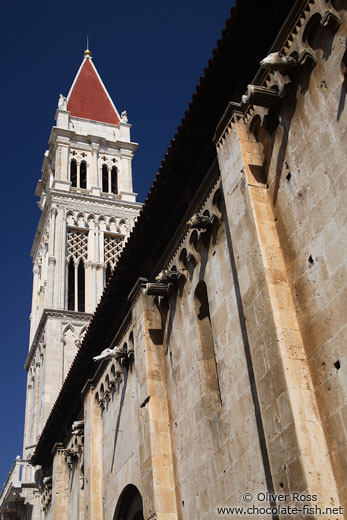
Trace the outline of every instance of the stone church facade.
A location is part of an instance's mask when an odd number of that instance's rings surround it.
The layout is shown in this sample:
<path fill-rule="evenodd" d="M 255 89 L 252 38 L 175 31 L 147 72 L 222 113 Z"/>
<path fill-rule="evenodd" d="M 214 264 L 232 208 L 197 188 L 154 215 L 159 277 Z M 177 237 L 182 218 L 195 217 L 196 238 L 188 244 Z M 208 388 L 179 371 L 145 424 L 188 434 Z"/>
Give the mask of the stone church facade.
<path fill-rule="evenodd" d="M 131 181 L 131 160 L 137 146 L 131 141 L 125 112 L 120 116 L 106 93 L 88 52 L 66 101 L 62 96 L 38 188 L 43 213 L 33 247 L 34 275 L 31 345 L 27 362 L 28 388 L 23 459 L 17 461 L 1 494 L 0 511 L 4 519 L 149 520 L 208 520 L 221 517 L 260 518 L 317 518 L 342 519 L 347 517 L 347 476 L 346 245 L 346 179 L 347 5 L 345 0 L 258 1 L 238 1 L 162 164 L 143 208 L 136 203 Z M 78 87 L 98 81 L 95 98 L 85 100 Z M 244 507 L 238 515 L 222 508 Z"/>

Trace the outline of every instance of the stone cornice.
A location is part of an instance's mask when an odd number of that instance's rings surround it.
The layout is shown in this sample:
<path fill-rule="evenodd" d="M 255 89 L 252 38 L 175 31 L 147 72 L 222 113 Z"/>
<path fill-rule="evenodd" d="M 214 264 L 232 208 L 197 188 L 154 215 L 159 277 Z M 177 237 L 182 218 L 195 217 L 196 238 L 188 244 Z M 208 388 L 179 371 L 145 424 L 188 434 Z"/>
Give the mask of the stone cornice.
<path fill-rule="evenodd" d="M 54 126 L 52 129 L 49 140 L 49 144 L 54 148 L 58 143 L 61 144 L 61 142 L 68 144 L 70 140 L 74 141 L 78 141 L 86 144 L 90 149 L 91 143 L 99 143 L 100 147 L 108 147 L 112 149 L 123 150 L 129 150 L 134 154 L 139 144 L 134 142 L 128 141 L 123 141 L 119 139 L 111 140 L 104 137 L 100 137 L 100 135 L 88 134 L 87 135 L 78 133 L 74 130 L 70 129 L 66 129 Z"/>
<path fill-rule="evenodd" d="M 131 210 L 136 211 L 140 210 L 143 204 L 138 202 L 129 202 L 124 200 L 118 199 L 101 198 L 99 195 L 81 194 L 69 192 L 65 192 L 57 190 L 51 190 L 51 194 L 52 202 L 57 202 L 69 204 L 82 204 L 85 206 L 92 205 L 94 212 L 98 205 L 101 209 L 108 208 L 124 210 Z"/>

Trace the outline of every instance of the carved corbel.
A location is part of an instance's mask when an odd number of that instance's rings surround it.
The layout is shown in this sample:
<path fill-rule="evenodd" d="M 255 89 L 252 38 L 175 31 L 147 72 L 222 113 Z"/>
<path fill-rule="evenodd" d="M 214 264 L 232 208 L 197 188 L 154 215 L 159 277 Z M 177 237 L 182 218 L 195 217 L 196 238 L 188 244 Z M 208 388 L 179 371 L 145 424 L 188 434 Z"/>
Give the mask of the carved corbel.
<path fill-rule="evenodd" d="M 143 289 L 143 295 L 160 296 L 165 296 L 169 295 L 172 284 L 168 283 L 169 284 L 156 282 L 157 283 L 146 283 Z"/>
<path fill-rule="evenodd" d="M 81 421 L 75 421 L 72 425 L 72 435 L 78 436 L 84 433 L 84 422 L 83 420 Z"/>
<path fill-rule="evenodd" d="M 254 85 L 248 85 L 246 94 L 242 95 L 242 102 L 245 104 L 249 104 L 274 109 L 278 108 L 282 100 L 281 96 L 274 90 L 270 88 Z"/>

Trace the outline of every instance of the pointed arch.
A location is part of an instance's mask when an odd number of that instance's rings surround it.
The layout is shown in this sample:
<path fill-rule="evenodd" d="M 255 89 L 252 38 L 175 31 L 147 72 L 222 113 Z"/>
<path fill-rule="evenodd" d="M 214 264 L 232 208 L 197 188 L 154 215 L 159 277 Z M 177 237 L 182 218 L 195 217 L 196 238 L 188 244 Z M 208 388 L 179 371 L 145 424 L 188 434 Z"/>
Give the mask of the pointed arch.
<path fill-rule="evenodd" d="M 143 511 L 143 500 L 141 495 L 137 487 L 132 484 L 128 484 L 122 491 L 118 500 L 113 520 L 144 520 Z"/>
<path fill-rule="evenodd" d="M 71 323 L 67 325 L 66 325 L 62 332 L 63 338 L 67 332 L 70 331 L 71 331 L 74 336 L 75 336 L 75 330 L 72 324 Z"/>

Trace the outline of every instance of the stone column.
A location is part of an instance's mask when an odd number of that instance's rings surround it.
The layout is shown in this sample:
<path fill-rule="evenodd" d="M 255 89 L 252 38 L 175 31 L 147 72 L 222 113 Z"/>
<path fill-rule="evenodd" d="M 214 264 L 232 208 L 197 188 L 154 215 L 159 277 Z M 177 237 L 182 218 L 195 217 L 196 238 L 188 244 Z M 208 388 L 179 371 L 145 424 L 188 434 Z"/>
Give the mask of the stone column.
<path fill-rule="evenodd" d="M 140 450 L 140 454 L 150 453 L 150 467 L 148 467 L 148 459 L 141 461 L 141 471 L 144 482 L 152 475 L 151 481 L 147 483 L 148 488 L 146 494 L 150 499 L 150 503 L 145 503 L 145 513 L 155 515 L 156 520 L 178 520 L 177 502 L 171 439 L 169 411 L 166 381 L 164 347 L 162 343 L 162 335 L 154 333 L 161 330 L 161 319 L 153 297 L 141 295 L 143 316 L 144 332 L 145 363 L 147 390 L 148 394 L 144 404 L 140 405 L 144 408 L 143 416 L 145 435 L 144 443 L 149 443 L 145 450 Z"/>
<path fill-rule="evenodd" d="M 53 296 L 53 308 L 64 309 L 66 300 L 65 296 L 66 286 L 65 280 L 66 276 L 66 236 L 67 232 L 66 227 L 66 219 L 63 206 L 58 209 L 58 213 L 56 219 L 56 224 L 55 255 L 56 259 L 55 274 L 55 288 Z"/>
<path fill-rule="evenodd" d="M 259 360 L 264 349 L 270 362 L 264 373 L 262 363 L 253 363 L 256 385 L 260 403 L 267 448 L 275 492 L 298 491 L 317 495 L 320 507 L 339 505 L 336 487 L 310 373 L 278 235 L 271 201 L 266 184 L 259 181 L 252 173 L 262 167 L 262 158 L 258 146 L 241 117 L 236 116 L 217 146 L 226 208 L 227 226 L 230 231 L 230 249 L 238 269 L 248 264 L 255 275 L 250 281 L 253 288 L 253 298 L 251 304 L 247 303 L 245 295 L 247 291 L 240 282 L 241 295 L 244 299 L 244 308 L 252 360 Z M 259 338 L 259 330 L 255 323 L 255 316 L 262 317 L 262 330 L 267 333 L 265 346 Z M 242 225 L 244 230 L 241 237 L 240 232 Z"/>
<path fill-rule="evenodd" d="M 84 403 L 84 433 L 84 464 L 85 486 L 85 520 L 103 520 L 102 481 L 102 462 L 101 429 L 101 416 L 99 406 L 95 398 L 94 388 L 92 384 L 85 390 Z"/>
<path fill-rule="evenodd" d="M 85 264 L 85 280 L 86 288 L 85 286 L 86 302 L 86 312 L 93 312 L 95 308 L 96 303 L 95 302 L 96 298 L 95 289 L 96 282 L 95 277 L 95 269 L 92 267 L 95 263 L 95 221 L 91 218 L 88 223 L 89 228 L 88 235 L 88 252 L 87 261 Z"/>
<path fill-rule="evenodd" d="M 95 288 L 96 290 L 96 294 L 95 305 L 97 305 L 103 291 L 104 287 L 104 231 L 101 227 L 99 223 L 97 225 L 97 235 L 96 240 L 97 244 L 96 261 L 96 284 Z"/>

